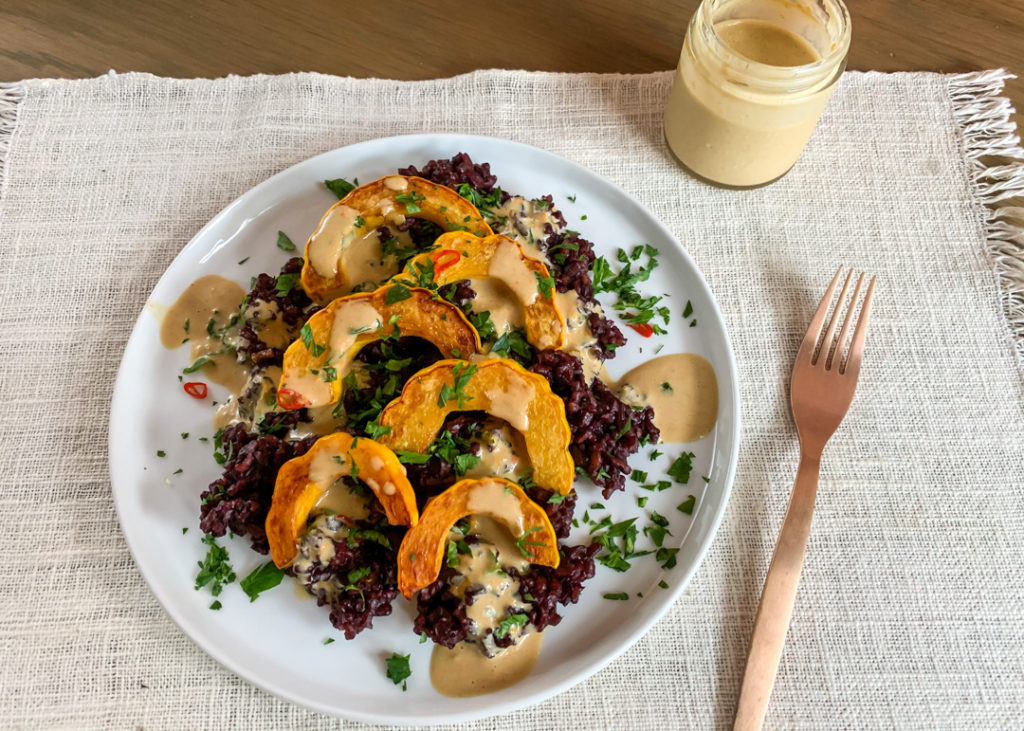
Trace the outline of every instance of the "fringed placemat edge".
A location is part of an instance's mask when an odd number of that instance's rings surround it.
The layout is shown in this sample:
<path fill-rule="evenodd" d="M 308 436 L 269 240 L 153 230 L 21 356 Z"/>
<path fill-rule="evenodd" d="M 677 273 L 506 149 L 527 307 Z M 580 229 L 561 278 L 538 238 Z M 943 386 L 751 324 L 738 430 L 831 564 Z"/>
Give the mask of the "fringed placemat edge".
<path fill-rule="evenodd" d="M 1019 365 L 1024 373 L 1024 208 L 1019 199 L 1024 198 L 1024 153 L 1016 127 L 1011 117 L 1014 111 L 1009 99 L 1001 95 L 1006 81 L 1017 77 L 1004 69 L 993 69 L 985 71 L 950 75 L 947 80 L 954 118 L 959 126 L 969 169 L 970 181 L 975 196 L 983 204 L 987 254 L 993 266 L 1006 320 Z"/>
<path fill-rule="evenodd" d="M 6 173 L 12 141 L 17 125 L 19 108 L 25 96 L 26 88 L 24 82 L 5 82 L 0 84 L 0 207 L 3 203 L 7 187 L 7 177 Z"/>

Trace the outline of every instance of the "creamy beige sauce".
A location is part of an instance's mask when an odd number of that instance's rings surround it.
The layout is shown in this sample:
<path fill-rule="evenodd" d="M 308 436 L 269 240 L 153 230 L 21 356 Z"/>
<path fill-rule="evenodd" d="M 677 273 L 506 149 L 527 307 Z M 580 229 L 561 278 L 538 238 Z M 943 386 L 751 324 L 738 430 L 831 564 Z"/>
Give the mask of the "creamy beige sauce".
<path fill-rule="evenodd" d="M 520 432 L 525 433 L 530 425 L 528 407 L 534 396 L 533 389 L 525 379 L 519 376 L 513 376 L 500 387 L 485 390 L 484 394 L 491 402 L 488 412 L 495 417 L 503 419 Z"/>
<path fill-rule="evenodd" d="M 346 356 L 351 348 L 355 343 L 360 333 L 370 330 L 376 330 L 381 323 L 381 318 L 376 308 L 367 301 L 356 300 L 348 302 L 343 306 L 336 309 L 331 328 L 330 338 L 328 343 L 332 356 Z"/>
<path fill-rule="evenodd" d="M 408 186 L 408 182 L 406 178 L 402 176 L 389 176 L 383 179 L 384 186 L 392 191 L 399 192 L 407 190 Z"/>
<path fill-rule="evenodd" d="M 718 418 L 718 388 L 714 369 L 708 361 L 699 355 L 686 353 L 662 356 L 651 360 L 625 374 L 618 384 L 621 397 L 627 402 L 654 408 L 654 424 L 660 429 L 662 442 L 693 442 L 709 434 Z"/>
<path fill-rule="evenodd" d="M 732 50 L 752 60 L 768 65 L 790 67 L 812 63 L 820 59 L 818 52 L 802 37 L 773 23 L 757 19 L 735 19 L 717 23 L 714 28 L 715 32 Z"/>
<path fill-rule="evenodd" d="M 226 348 L 219 338 L 209 335 L 207 328 L 209 322 L 213 320 L 213 329 L 220 330 L 227 326 L 233 316 L 238 319 L 238 312 L 246 293 L 237 283 L 217 275 L 207 275 L 194 281 L 164 313 L 160 326 L 161 343 L 168 348 L 176 348 L 186 342 L 190 344 L 192 362 L 205 355 L 211 361 L 202 367 L 201 373 L 205 379 L 226 387 L 234 393 L 241 392 L 248 380 L 248 371 L 238 363 L 234 351 Z"/>
<path fill-rule="evenodd" d="M 356 236 L 350 244 L 344 248 L 341 254 L 341 264 L 351 289 L 360 285 L 369 284 L 374 288 L 380 283 L 397 273 L 399 268 L 394 257 L 384 257 L 382 243 L 378 232 L 376 228 Z"/>
<path fill-rule="evenodd" d="M 358 520 L 365 519 L 369 514 L 368 496 L 361 490 L 352 488 L 344 483 L 338 482 L 329 487 L 313 506 L 312 513 L 323 513 L 328 512 Z"/>
<path fill-rule="evenodd" d="M 497 424 L 484 429 L 478 442 L 480 446 L 480 462 L 465 473 L 465 478 L 484 478 L 496 476 L 515 481 L 529 473 L 532 467 L 523 436 L 517 431 L 504 424 Z"/>
<path fill-rule="evenodd" d="M 501 279 L 494 278 L 470 279 L 470 284 L 476 295 L 470 302 L 471 307 L 475 313 L 488 312 L 499 336 L 512 329 L 523 327 L 525 322 L 523 307 L 516 299 L 514 294 Z"/>
<path fill-rule="evenodd" d="M 688 40 L 684 45 L 665 115 L 665 134 L 672 151 L 693 172 L 712 181 L 733 186 L 751 186 L 766 183 L 782 175 L 795 163 L 812 132 L 834 88 L 834 83 L 824 84 L 801 95 L 755 93 L 703 48 L 702 40 L 692 46 Z M 757 62 L 781 68 L 793 67 L 820 60 L 819 54 L 803 37 L 780 25 L 748 18 L 726 20 L 715 25 L 715 32 L 740 59 L 734 62 L 740 65 Z M 752 0 L 750 6 L 776 7 L 780 3 Z M 706 58 L 694 56 L 693 47 Z"/>
<path fill-rule="evenodd" d="M 528 266 L 518 246 L 511 241 L 502 241 L 497 247 L 489 263 L 488 272 L 489 277 L 500 279 L 511 291 L 522 305 L 532 305 L 539 295 L 539 285 L 536 275 Z"/>
<path fill-rule="evenodd" d="M 556 306 L 566 319 L 566 342 L 562 350 L 579 358 L 582 364 L 585 380 L 589 384 L 601 373 L 604 365 L 595 348 L 597 340 L 590 327 L 588 317 L 589 311 L 603 314 L 599 305 L 586 310 L 573 289 L 563 293 L 555 291 L 554 297 Z"/>
<path fill-rule="evenodd" d="M 505 485 L 497 481 L 488 481 L 480 484 L 471 491 L 467 502 L 467 506 L 470 512 L 475 514 L 480 513 L 492 516 L 507 526 L 517 535 L 522 534 L 524 518 L 520 504 L 516 496 L 506 489 Z"/>
<path fill-rule="evenodd" d="M 339 203 L 333 206 L 323 217 L 318 228 L 311 237 L 306 254 L 310 264 L 316 272 L 325 277 L 332 278 L 337 275 L 339 262 L 343 251 L 355 238 L 355 221 L 360 212 L 349 206 Z"/>
<path fill-rule="evenodd" d="M 517 644 L 510 647 L 501 654 L 493 658 L 489 658 L 481 652 L 478 645 L 460 641 L 452 650 L 436 644 L 431 657 L 430 672 L 432 686 L 441 694 L 450 697 L 470 697 L 490 693 L 512 686 L 528 676 L 535 666 L 540 651 L 542 635 L 536 631 L 525 635 Z"/>
<path fill-rule="evenodd" d="M 519 242 L 528 256 L 550 263 L 538 244 L 547 238 L 551 233 L 559 230 L 560 224 L 552 213 L 550 206 L 539 206 L 532 200 L 518 196 L 514 196 L 492 212 L 496 219 L 492 221 L 492 227 L 495 232 L 509 237 Z M 546 230 L 550 225 L 551 231 Z"/>

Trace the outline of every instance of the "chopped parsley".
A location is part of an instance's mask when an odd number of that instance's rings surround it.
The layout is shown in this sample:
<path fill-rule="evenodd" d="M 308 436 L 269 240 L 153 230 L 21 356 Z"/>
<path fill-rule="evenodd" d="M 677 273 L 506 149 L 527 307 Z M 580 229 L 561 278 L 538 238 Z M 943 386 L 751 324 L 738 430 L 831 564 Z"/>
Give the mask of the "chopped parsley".
<path fill-rule="evenodd" d="M 691 516 L 695 506 L 696 499 L 694 495 L 689 495 L 687 499 L 677 506 L 677 510 Z"/>
<path fill-rule="evenodd" d="M 656 552 L 655 557 L 657 561 L 661 562 L 661 568 L 666 569 L 670 569 L 676 566 L 676 555 L 680 549 L 678 548 L 659 548 Z"/>
<path fill-rule="evenodd" d="M 216 538 L 212 534 L 206 533 L 201 541 L 209 547 L 204 560 L 197 563 L 200 570 L 197 574 L 194 588 L 197 590 L 209 584 L 211 592 L 214 596 L 219 596 L 224 586 L 235 581 L 236 576 L 230 564 L 227 549 L 216 542 Z"/>
<path fill-rule="evenodd" d="M 497 335 L 497 331 L 488 311 L 472 312 L 467 313 L 467 317 L 473 326 L 477 331 L 482 341 L 488 341 L 492 339 Z"/>
<path fill-rule="evenodd" d="M 222 607 L 222 603 L 218 600 L 214 600 L 209 607 L 210 610 L 219 611 Z"/>
<path fill-rule="evenodd" d="M 327 345 L 318 345 L 315 341 L 311 326 L 307 322 L 302 327 L 300 331 L 300 336 L 306 348 L 314 358 L 318 357 L 326 351 Z"/>
<path fill-rule="evenodd" d="M 534 349 L 529 343 L 523 330 L 519 329 L 515 329 L 501 335 L 494 343 L 491 348 L 491 352 L 499 355 L 503 357 L 509 357 L 510 353 L 514 353 L 519 356 L 528 361 L 533 359 L 534 355 Z"/>
<path fill-rule="evenodd" d="M 386 671 L 386 676 L 396 685 L 401 684 L 403 691 L 407 690 L 407 685 L 406 681 L 411 675 L 409 660 L 411 655 L 401 655 L 393 652 L 391 656 L 385 659 Z"/>
<path fill-rule="evenodd" d="M 283 251 L 288 252 L 293 252 L 296 250 L 296 246 L 292 241 L 283 231 L 279 231 L 277 239 L 277 247 Z"/>
<path fill-rule="evenodd" d="M 543 276 L 538 272 L 534 272 L 538 285 L 538 289 L 542 297 L 546 299 L 550 299 L 555 285 L 554 279 L 549 276 Z"/>
<path fill-rule="evenodd" d="M 248 256 L 238 261 L 238 265 L 243 265 L 252 257 Z"/>
<path fill-rule="evenodd" d="M 687 300 L 682 316 L 685 318 L 689 318 L 693 313 L 693 307 L 691 301 Z"/>
<path fill-rule="evenodd" d="M 500 639 L 506 637 L 511 630 L 516 627 L 522 627 L 526 625 L 529 620 L 528 614 L 516 613 L 502 620 L 497 628 L 493 632 L 494 636 Z"/>
<path fill-rule="evenodd" d="M 354 178 L 354 184 L 343 178 L 324 180 L 324 185 L 340 199 L 344 198 L 350 192 L 358 185 L 358 179 Z"/>
<path fill-rule="evenodd" d="M 535 526 L 528 529 L 522 534 L 517 537 L 514 542 L 516 547 L 525 558 L 531 558 L 534 552 L 526 548 L 526 546 L 547 546 L 545 542 L 526 540 L 531 533 L 541 530 L 541 526 Z"/>
<path fill-rule="evenodd" d="M 206 356 L 200 356 L 194 363 L 182 370 L 183 374 L 188 374 L 196 372 L 205 365 L 213 362 L 211 357 Z"/>
<path fill-rule="evenodd" d="M 271 561 L 261 565 L 240 581 L 240 586 L 245 593 L 249 597 L 251 602 L 255 601 L 261 593 L 269 590 L 280 584 L 285 573 Z"/>
<path fill-rule="evenodd" d="M 695 456 L 691 451 L 680 455 L 672 464 L 667 471 L 668 475 L 674 478 L 677 483 L 682 484 L 687 484 L 690 478 L 692 467 L 692 461 Z"/>
<path fill-rule="evenodd" d="M 294 273 L 290 274 L 282 274 L 278 276 L 275 287 L 276 293 L 281 298 L 287 297 L 298 283 L 301 276 L 299 273 Z"/>
<path fill-rule="evenodd" d="M 392 305 L 411 297 L 411 293 L 408 287 L 400 283 L 391 287 L 387 292 L 385 296 L 385 303 L 388 305 Z"/>
<path fill-rule="evenodd" d="M 399 461 L 405 464 L 422 464 L 428 462 L 431 455 L 401 450 L 397 450 L 396 455 L 399 459 Z"/>
<path fill-rule="evenodd" d="M 477 370 L 477 366 L 469 363 L 462 363 L 457 365 L 452 369 L 453 379 L 453 385 L 444 384 L 440 390 L 437 403 L 438 407 L 444 407 L 448 401 L 455 399 L 460 409 L 464 408 L 466 403 L 474 399 L 473 397 L 465 393 L 465 388 Z"/>
<path fill-rule="evenodd" d="M 623 601 L 629 599 L 628 593 L 622 592 L 617 593 L 607 593 L 603 594 L 603 598 L 609 600 Z"/>
<path fill-rule="evenodd" d="M 166 456 L 166 452 L 163 450 L 157 450 L 156 452 L 156 456 L 160 458 L 164 458 Z"/>
<path fill-rule="evenodd" d="M 325 646 L 335 642 L 335 639 L 331 637 L 327 637 L 329 638 L 324 639 L 322 643 Z"/>
<path fill-rule="evenodd" d="M 547 504 L 560 504 L 564 501 L 567 496 L 556 492 L 555 492 L 547 499 Z"/>
<path fill-rule="evenodd" d="M 611 266 L 604 257 L 599 257 L 594 261 L 593 274 L 594 293 L 608 292 L 618 294 L 618 299 L 613 305 L 613 309 L 622 314 L 625 322 L 631 325 L 649 324 L 654 334 L 665 334 L 666 330 L 656 323 L 650 321 L 657 315 L 666 326 L 669 322 L 671 314 L 669 308 L 659 303 L 664 299 L 660 296 L 643 297 L 636 288 L 637 284 L 648 280 L 650 275 L 657 266 L 658 249 L 646 244 L 634 247 L 630 253 L 620 248 L 616 258 L 622 265 L 618 273 L 613 272 Z M 641 265 L 639 261 L 645 254 L 648 260 L 646 265 Z M 638 266 L 637 271 L 633 271 L 634 264 Z"/>
<path fill-rule="evenodd" d="M 395 199 L 405 205 L 406 212 L 410 214 L 419 213 L 421 209 L 418 203 L 425 200 L 425 196 L 415 190 L 410 193 L 400 193 L 395 195 Z"/>

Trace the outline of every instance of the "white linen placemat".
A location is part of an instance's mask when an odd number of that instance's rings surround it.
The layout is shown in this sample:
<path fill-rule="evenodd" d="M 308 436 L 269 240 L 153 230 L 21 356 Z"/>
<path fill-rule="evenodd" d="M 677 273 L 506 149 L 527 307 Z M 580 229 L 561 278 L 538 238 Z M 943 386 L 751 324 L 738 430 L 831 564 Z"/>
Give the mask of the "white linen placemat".
<path fill-rule="evenodd" d="M 660 123 L 672 73 L 629 76 L 486 71 L 426 83 L 344 79 L 314 74 L 180 81 L 130 73 L 80 81 L 36 80 L 0 86 L 0 394 L 0 726 L 12 728 L 352 728 L 267 695 L 223 670 L 180 632 L 150 594 L 127 552 L 112 505 L 106 451 L 109 399 L 123 345 L 153 285 L 180 248 L 227 203 L 277 171 L 325 150 L 391 134 L 444 131 L 486 134 L 537 145 L 574 160 L 627 189 L 665 222 L 694 256 L 722 306 L 738 358 L 744 421 L 740 460 L 730 508 L 706 561 L 668 616 L 629 652 L 587 682 L 537 707 L 468 726 L 481 729 L 710 728 L 730 724 L 759 591 L 794 477 L 799 450 L 786 403 L 791 360 L 821 291 L 840 262 L 880 276 L 867 357 L 853 408 L 826 453 L 807 562 L 768 718 L 772 728 L 1021 728 L 1024 722 L 1024 235 L 1010 197 L 1024 190 L 1024 159 L 1001 97 L 1004 71 L 964 75 L 847 73 L 798 166 L 778 183 L 753 191 L 725 191 L 707 187 L 682 174 L 665 149 Z"/>

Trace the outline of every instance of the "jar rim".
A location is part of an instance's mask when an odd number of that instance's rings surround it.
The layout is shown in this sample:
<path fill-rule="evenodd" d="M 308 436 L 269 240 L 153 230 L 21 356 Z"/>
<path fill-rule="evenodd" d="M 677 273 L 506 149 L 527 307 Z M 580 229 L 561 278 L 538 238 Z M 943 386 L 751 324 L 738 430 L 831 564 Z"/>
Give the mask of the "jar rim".
<path fill-rule="evenodd" d="M 762 62 L 735 51 L 724 41 L 715 28 L 713 13 L 718 3 L 713 0 L 703 0 L 694 17 L 695 22 L 699 17 L 706 30 L 705 37 L 712 39 L 715 54 L 724 59 L 728 54 L 741 58 L 746 68 L 757 82 L 772 88 L 785 87 L 792 91 L 807 90 L 822 82 L 830 80 L 834 71 L 841 73 L 849 50 L 851 34 L 851 20 L 849 12 L 843 0 L 827 0 L 827 4 L 833 6 L 838 11 L 835 15 L 839 28 L 836 41 L 828 53 L 815 61 L 797 66 L 778 66 Z"/>

